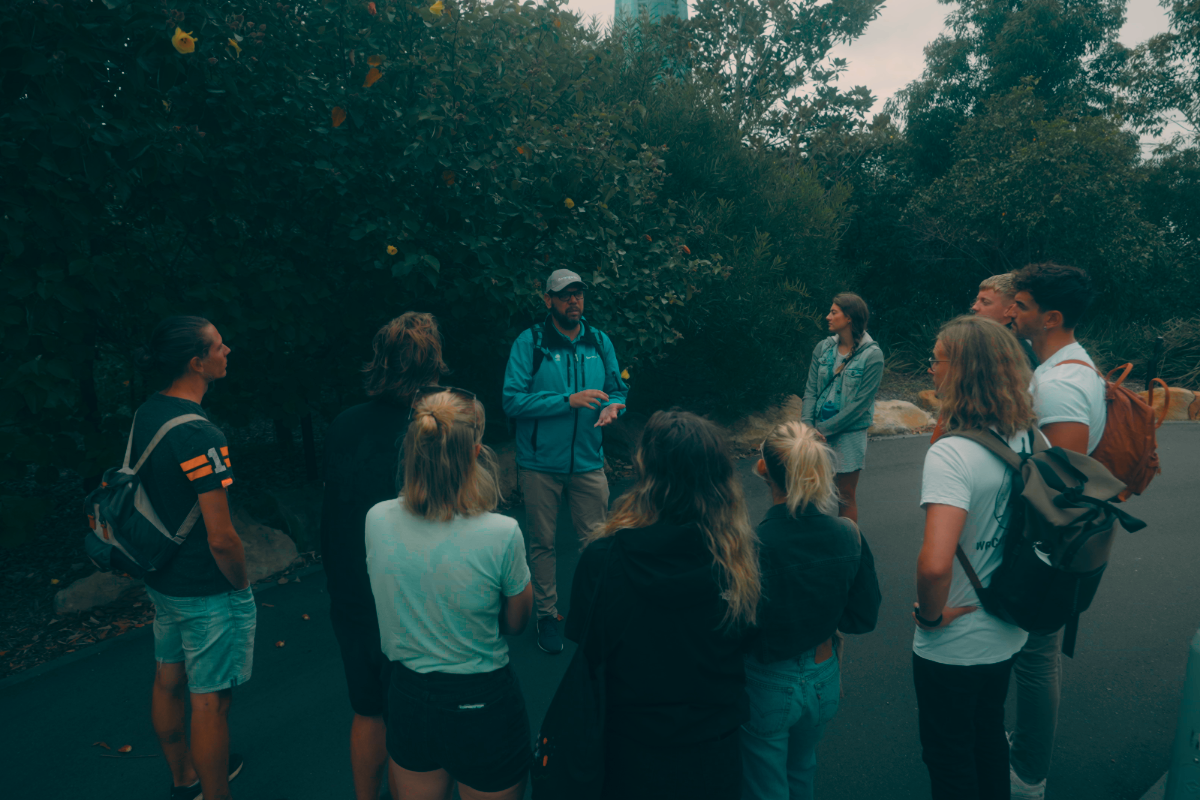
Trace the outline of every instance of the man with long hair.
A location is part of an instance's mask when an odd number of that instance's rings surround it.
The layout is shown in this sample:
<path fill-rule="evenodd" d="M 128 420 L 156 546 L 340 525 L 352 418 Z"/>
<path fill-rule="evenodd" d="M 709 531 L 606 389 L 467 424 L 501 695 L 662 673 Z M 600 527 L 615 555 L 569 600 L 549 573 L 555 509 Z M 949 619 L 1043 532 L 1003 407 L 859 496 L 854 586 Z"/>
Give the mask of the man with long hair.
<path fill-rule="evenodd" d="M 397 498 L 398 451 L 414 395 L 419 388 L 437 383 L 448 370 L 442 358 L 442 343 L 436 319 L 429 313 L 408 312 L 382 326 L 374 336 L 372 358 L 363 368 L 367 401 L 341 412 L 330 425 L 324 439 L 324 495 L 321 524 L 322 555 L 331 602 L 331 620 L 340 647 L 353 713 L 350 742 L 351 760 L 357 800 L 376 800 L 387 760 L 385 716 L 388 662 L 381 649 L 378 622 L 365 559 L 364 522 L 368 510 L 377 503 Z"/>
<path fill-rule="evenodd" d="M 918 705 L 922 757 L 929 771 L 933 800 L 1008 800 L 1008 749 L 1004 728 L 1004 704 L 1015 657 L 1026 641 L 1027 632 L 980 609 L 980 600 L 963 570 L 954 569 L 958 549 L 985 584 L 1000 566 L 1010 526 L 1008 502 L 1012 479 L 1008 465 L 977 442 L 958 436 L 940 436 L 929 449 L 923 467 L 921 502 L 925 512 L 923 543 L 917 562 L 917 602 L 914 606 L 913 675 Z M 929 367 L 941 403 L 940 422 L 944 432 L 992 431 L 1019 452 L 1031 452 L 1030 432 L 1036 422 L 1029 390 L 1030 370 L 1015 338 L 994 320 L 964 315 L 942 326 Z"/>
<path fill-rule="evenodd" d="M 1075 328 L 1091 301 L 1092 288 L 1089 276 L 1082 269 L 1050 263 L 1030 264 L 1018 272 L 1015 279 L 1016 335 L 1030 340 L 1040 363 L 1034 373 L 1032 392 L 1039 427 L 1052 445 L 1089 455 L 1098 447 L 1107 421 L 1106 386 L 1089 354 L 1075 339 Z M 1032 634 L 1014 664 L 1017 692 L 1017 721 L 1012 735 L 1011 768 L 1012 797 L 1021 800 L 1041 800 L 1044 796 L 1056 731 L 1061 683 L 1061 632 L 1047 635 Z"/>
<path fill-rule="evenodd" d="M 513 344 L 506 369 L 503 391 L 503 409 L 516 425 L 516 459 L 526 508 L 530 566 L 533 577 L 538 647 L 551 655 L 563 651 L 557 606 L 555 539 L 561 495 L 566 492 L 576 533 L 581 538 L 605 520 L 610 492 L 604 470 L 601 428 L 613 422 L 624 408 L 627 391 L 611 340 L 583 318 L 585 285 L 578 274 L 560 268 L 548 277 L 544 299 L 548 314 L 544 321 L 521 333 Z"/>

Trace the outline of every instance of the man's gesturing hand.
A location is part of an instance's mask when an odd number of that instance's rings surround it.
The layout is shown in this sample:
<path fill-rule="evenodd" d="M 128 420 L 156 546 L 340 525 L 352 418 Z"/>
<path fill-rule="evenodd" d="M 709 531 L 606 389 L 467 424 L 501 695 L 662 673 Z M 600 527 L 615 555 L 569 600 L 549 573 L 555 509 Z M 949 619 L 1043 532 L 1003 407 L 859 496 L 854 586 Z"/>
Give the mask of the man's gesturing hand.
<path fill-rule="evenodd" d="M 569 400 L 570 407 L 575 409 L 582 408 L 594 409 L 599 407 L 603 402 L 607 402 L 609 398 L 605 392 L 593 389 L 589 389 L 570 395 Z"/>
<path fill-rule="evenodd" d="M 600 427 L 608 425 L 616 419 L 620 410 L 626 408 L 625 404 L 614 403 L 603 408 L 601 411 L 598 422 L 593 427 Z"/>

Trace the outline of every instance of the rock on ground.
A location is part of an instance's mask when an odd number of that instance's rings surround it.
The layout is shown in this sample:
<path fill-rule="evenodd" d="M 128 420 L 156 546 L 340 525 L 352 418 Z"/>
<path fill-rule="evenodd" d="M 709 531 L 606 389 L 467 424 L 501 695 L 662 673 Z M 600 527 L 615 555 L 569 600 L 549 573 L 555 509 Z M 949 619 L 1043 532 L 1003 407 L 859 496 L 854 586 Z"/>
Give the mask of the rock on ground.
<path fill-rule="evenodd" d="M 919 399 L 921 407 L 932 414 L 937 414 L 940 410 L 941 404 L 940 400 L 936 397 L 936 389 L 930 389 L 919 392 Z"/>
<path fill-rule="evenodd" d="M 66 588 L 56 593 L 54 601 L 56 613 L 63 614 L 90 610 L 96 607 L 106 605 L 116 600 L 126 593 L 142 586 L 142 581 L 115 573 L 97 572 L 84 578 L 75 581 Z"/>
<path fill-rule="evenodd" d="M 898 400 L 876 401 L 873 424 L 867 433 L 873 436 L 893 435 L 914 433 L 924 430 L 933 424 L 934 420 L 924 411 L 909 402 Z"/>
<path fill-rule="evenodd" d="M 299 555 L 294 541 L 282 531 L 257 523 L 238 512 L 233 518 L 234 526 L 244 545 L 249 581 L 253 583 L 288 568 Z"/>
<path fill-rule="evenodd" d="M 1165 420 L 1181 420 L 1196 419 L 1191 414 L 1191 408 L 1196 403 L 1197 395 L 1192 391 L 1177 387 L 1169 387 L 1170 403 Z M 1153 407 L 1156 412 L 1161 414 L 1165 400 L 1161 387 L 1153 393 Z M 1140 396 L 1143 400 L 1147 400 L 1147 392 L 1140 392 Z"/>

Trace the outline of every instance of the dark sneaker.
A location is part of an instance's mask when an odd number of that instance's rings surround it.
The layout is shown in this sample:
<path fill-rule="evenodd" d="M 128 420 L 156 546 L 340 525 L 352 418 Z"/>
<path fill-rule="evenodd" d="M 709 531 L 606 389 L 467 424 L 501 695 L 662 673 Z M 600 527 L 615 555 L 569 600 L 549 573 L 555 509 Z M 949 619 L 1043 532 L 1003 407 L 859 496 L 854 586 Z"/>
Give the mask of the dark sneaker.
<path fill-rule="evenodd" d="M 559 618 L 553 617 L 544 617 L 537 620 L 537 643 L 540 649 L 549 654 L 557 654 L 562 652 L 564 647 L 559 628 Z"/>
<path fill-rule="evenodd" d="M 170 796 L 170 800 L 203 800 L 202 790 L 198 780 L 190 786 L 172 787 Z M 243 756 L 231 753 L 229 757 L 229 780 L 232 781 L 240 772 L 244 764 Z"/>

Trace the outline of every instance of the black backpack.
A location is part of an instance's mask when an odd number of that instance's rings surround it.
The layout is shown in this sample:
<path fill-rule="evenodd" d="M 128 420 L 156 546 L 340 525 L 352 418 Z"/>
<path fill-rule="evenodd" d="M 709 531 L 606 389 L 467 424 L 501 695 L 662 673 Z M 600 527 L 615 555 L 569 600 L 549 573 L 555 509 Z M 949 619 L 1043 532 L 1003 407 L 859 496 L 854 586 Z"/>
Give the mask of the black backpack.
<path fill-rule="evenodd" d="M 973 440 L 1001 459 L 1014 471 L 1009 507 L 1011 512 L 1000 565 L 985 588 L 959 545 L 956 556 L 975 589 L 984 610 L 1033 634 L 1051 634 L 1066 626 L 1062 648 L 1064 655 L 1073 656 L 1079 617 L 1090 606 L 1107 564 L 1117 521 L 1130 533 L 1143 529 L 1147 524 L 1123 511 L 1113 502 L 1126 486 L 1097 461 L 1083 454 L 1050 445 L 1040 431 L 1029 433 L 1030 453 L 1016 453 L 1000 435 L 990 431 L 962 431 L 945 434 Z"/>
<path fill-rule="evenodd" d="M 105 471 L 100 485 L 85 498 L 85 509 L 91 531 L 85 538 L 85 550 L 89 559 L 101 570 L 116 570 L 138 578 L 164 567 L 174 556 L 200 517 L 201 512 L 198 501 L 176 531 L 168 530 L 155 511 L 137 474 L 156 447 L 173 427 L 192 421 L 204 421 L 205 417 L 195 414 L 185 414 L 167 421 L 159 428 L 134 467 L 129 468 L 136 417 L 130 431 L 123 466 Z"/>

